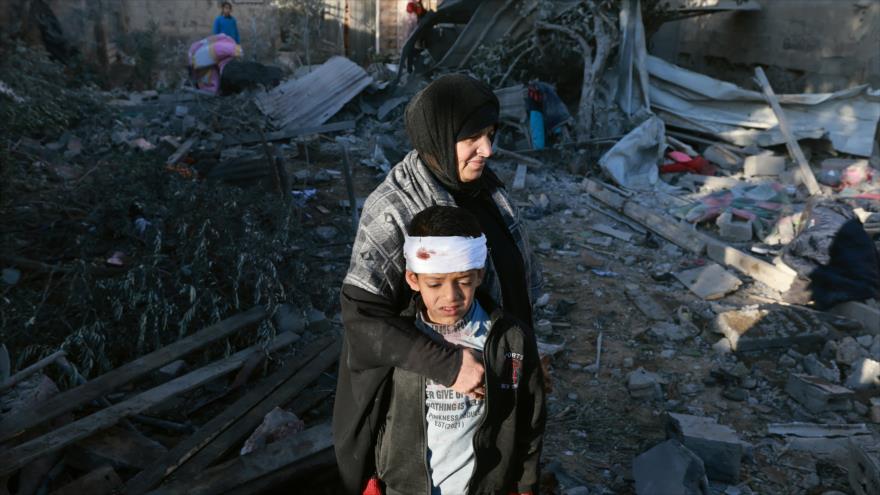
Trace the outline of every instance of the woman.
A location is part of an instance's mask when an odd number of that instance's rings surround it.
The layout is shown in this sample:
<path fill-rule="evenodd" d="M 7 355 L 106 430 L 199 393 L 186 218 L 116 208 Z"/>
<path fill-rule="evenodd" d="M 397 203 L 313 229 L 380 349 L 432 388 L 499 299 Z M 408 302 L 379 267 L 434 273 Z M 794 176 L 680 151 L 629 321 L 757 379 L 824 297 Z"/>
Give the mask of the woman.
<path fill-rule="evenodd" d="M 528 325 L 532 324 L 532 303 L 541 283 L 540 273 L 532 261 L 527 235 L 516 211 L 498 179 L 487 166 L 500 108 L 497 98 L 486 84 L 463 75 L 448 75 L 437 79 L 415 96 L 406 109 L 406 129 L 414 148 L 369 196 L 363 210 L 341 296 L 345 332 L 334 411 L 334 441 L 339 469 L 348 493 L 359 493 L 374 470 L 373 446 L 387 395 L 387 384 L 394 367 L 409 370 L 464 393 L 470 393 L 482 383 L 483 366 L 461 349 L 449 347 L 415 328 L 412 320 L 398 316 L 412 297 L 404 280 L 404 229 L 415 214 L 432 205 L 452 205 L 466 208 L 478 218 L 487 239 L 490 254 L 482 287 L 501 307 Z"/>

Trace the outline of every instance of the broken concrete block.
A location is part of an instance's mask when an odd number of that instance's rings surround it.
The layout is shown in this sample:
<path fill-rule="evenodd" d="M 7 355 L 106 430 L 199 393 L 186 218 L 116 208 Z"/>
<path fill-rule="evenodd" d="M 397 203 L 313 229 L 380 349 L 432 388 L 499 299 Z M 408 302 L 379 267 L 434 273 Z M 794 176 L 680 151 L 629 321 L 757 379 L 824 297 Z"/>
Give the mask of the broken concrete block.
<path fill-rule="evenodd" d="M 814 376 L 799 374 L 790 374 L 785 388 L 786 392 L 809 410 L 815 413 L 830 411 L 849 411 L 852 407 L 853 391 Z"/>
<path fill-rule="evenodd" d="M 280 408 L 276 407 L 266 414 L 263 421 L 245 442 L 240 451 L 240 455 L 245 455 L 260 449 L 272 443 L 292 436 L 304 430 L 306 425 L 293 413 Z"/>
<path fill-rule="evenodd" d="M 273 321 L 279 332 L 291 332 L 299 334 L 305 329 L 306 323 L 301 311 L 296 307 L 288 303 L 284 303 L 278 306 L 273 317 Z"/>
<path fill-rule="evenodd" d="M 657 339 L 665 341 L 682 341 L 694 336 L 681 326 L 667 322 L 657 322 L 648 330 L 648 334 Z"/>
<path fill-rule="evenodd" d="M 850 440 L 862 443 L 871 443 L 873 439 L 871 430 L 865 424 L 826 424 L 795 422 L 791 423 L 772 423 L 767 425 L 768 435 L 783 437 L 787 445 L 794 451 L 808 452 L 824 459 L 840 459 L 841 455 L 845 455 Z"/>
<path fill-rule="evenodd" d="M 733 429 L 717 423 L 713 418 L 683 414 L 669 413 L 666 426 L 668 438 L 675 438 L 694 453 L 701 458 L 705 466 L 706 474 L 709 479 L 734 484 L 739 482 L 741 461 L 744 453 L 744 444 Z"/>
<path fill-rule="evenodd" d="M 655 446 L 635 458 L 632 471 L 635 482 L 635 490 L 638 495 L 709 495 L 710 491 L 703 462 L 698 456 L 676 440 L 668 440 Z"/>
<path fill-rule="evenodd" d="M 752 239 L 753 231 L 753 225 L 751 220 L 743 220 L 737 219 L 729 212 L 723 212 L 716 220 L 716 224 L 719 228 L 720 237 L 726 240 L 737 242 L 746 242 Z"/>
<path fill-rule="evenodd" d="M 806 348 L 819 348 L 827 343 L 830 331 L 825 325 L 817 324 L 803 328 L 796 323 L 796 318 L 785 311 L 781 310 L 770 311 L 756 308 L 745 308 L 719 313 L 713 321 L 711 331 L 724 335 L 730 343 L 730 348 L 737 352 L 745 352 L 763 350 L 774 348 L 784 348 L 789 349 L 795 346 Z"/>
<path fill-rule="evenodd" d="M 629 373 L 628 376 L 627 386 L 631 396 L 640 399 L 658 399 L 662 398 L 662 391 L 660 385 L 660 379 L 657 374 L 647 371 L 643 368 L 639 368 Z"/>
<path fill-rule="evenodd" d="M 665 321 L 670 317 L 661 304 L 654 299 L 650 294 L 634 288 L 634 289 L 627 288 L 625 292 L 627 296 L 645 316 L 654 321 Z"/>
<path fill-rule="evenodd" d="M 872 452 L 867 449 L 863 446 L 854 441 L 850 441 L 848 451 L 849 455 L 847 459 L 846 466 L 848 472 L 850 485 L 856 495 L 875 495 L 880 493 L 880 456 L 876 451 Z"/>
<path fill-rule="evenodd" d="M 819 377 L 834 383 L 840 383 L 841 379 L 840 371 L 835 362 L 833 361 L 827 366 L 822 363 L 815 354 L 809 354 L 802 359 L 802 364 L 807 374 Z"/>
<path fill-rule="evenodd" d="M 778 176 L 785 171 L 786 158 L 783 156 L 775 155 L 771 153 L 763 153 L 761 154 L 749 156 L 745 158 L 743 168 L 744 175 L 747 177 L 764 176 Z"/>
<path fill-rule="evenodd" d="M 711 162 L 720 166 L 723 168 L 731 170 L 740 168 L 742 166 L 743 160 L 739 155 L 719 144 L 711 144 L 703 152 L 703 157 Z"/>
<path fill-rule="evenodd" d="M 742 283 L 739 279 L 730 273 L 717 263 L 710 263 L 704 266 L 690 269 L 675 274 L 675 277 L 692 292 L 703 299 L 710 300 L 719 299 L 725 296 L 725 295 L 738 289 Z"/>
<path fill-rule="evenodd" d="M 847 336 L 839 341 L 836 352 L 836 361 L 839 363 L 851 366 L 859 359 L 868 356 L 868 351 L 863 348 L 853 337 Z"/>
<path fill-rule="evenodd" d="M 869 414 L 870 418 L 873 423 L 880 423 L 880 397 L 872 397 L 869 402 L 870 406 Z"/>
<path fill-rule="evenodd" d="M 861 358 L 852 365 L 850 374 L 845 383 L 846 387 L 856 390 L 868 389 L 880 386 L 880 362 L 874 360 L 869 358 Z"/>

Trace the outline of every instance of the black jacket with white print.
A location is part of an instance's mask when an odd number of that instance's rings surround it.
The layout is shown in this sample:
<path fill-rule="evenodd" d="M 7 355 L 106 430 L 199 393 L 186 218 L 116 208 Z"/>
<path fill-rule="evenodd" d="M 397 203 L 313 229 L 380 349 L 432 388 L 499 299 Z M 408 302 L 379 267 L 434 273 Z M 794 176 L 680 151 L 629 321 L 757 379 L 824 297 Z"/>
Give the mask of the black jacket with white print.
<path fill-rule="evenodd" d="M 486 371 L 486 412 L 474 436 L 475 466 L 469 485 L 469 494 L 507 494 L 511 492 L 538 492 L 539 462 L 545 423 L 545 398 L 543 374 L 535 341 L 530 328 L 504 313 L 490 298 L 478 294 L 478 301 L 490 316 L 492 323 L 482 354 Z M 423 376 L 395 367 L 391 395 L 384 424 L 380 429 L 375 450 L 378 477 L 385 483 L 387 495 L 431 494 L 431 482 L 427 459 L 426 380 Z M 414 315 L 420 301 L 416 298 L 407 311 L 407 315 Z"/>

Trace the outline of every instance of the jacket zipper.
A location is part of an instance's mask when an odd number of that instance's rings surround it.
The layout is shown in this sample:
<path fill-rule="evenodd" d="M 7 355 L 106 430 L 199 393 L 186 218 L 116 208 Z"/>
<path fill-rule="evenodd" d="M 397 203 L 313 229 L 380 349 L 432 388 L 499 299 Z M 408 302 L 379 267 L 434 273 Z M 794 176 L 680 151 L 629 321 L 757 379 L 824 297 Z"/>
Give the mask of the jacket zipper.
<path fill-rule="evenodd" d="M 421 407 L 422 413 L 422 420 L 423 460 L 425 471 L 424 470 L 426 481 L 426 494 L 431 495 L 433 486 L 430 473 L 430 469 L 427 458 L 427 414 L 426 397 L 425 393 L 426 389 L 426 379 L 422 376 L 420 376 L 420 381 L 422 393 Z"/>
<path fill-rule="evenodd" d="M 477 441 L 481 435 L 484 425 L 489 414 L 489 391 L 490 387 L 489 380 L 490 375 L 487 356 L 490 345 L 494 345 L 494 342 L 491 340 L 492 336 L 491 330 L 482 353 L 482 358 L 484 369 L 485 385 L 484 406 L 484 410 L 476 431 L 472 440 L 472 444 L 474 452 L 474 464 L 470 478 L 468 488 L 468 492 L 473 494 L 474 480 L 474 476 L 477 472 L 477 463 L 478 459 L 477 452 Z"/>

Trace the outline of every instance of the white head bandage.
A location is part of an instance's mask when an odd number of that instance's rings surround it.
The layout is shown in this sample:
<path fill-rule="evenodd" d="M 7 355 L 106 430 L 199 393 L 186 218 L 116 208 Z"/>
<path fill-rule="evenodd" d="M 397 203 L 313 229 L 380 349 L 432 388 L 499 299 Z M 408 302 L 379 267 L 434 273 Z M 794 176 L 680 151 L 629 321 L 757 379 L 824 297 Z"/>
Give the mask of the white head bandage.
<path fill-rule="evenodd" d="M 487 250 L 485 234 L 477 238 L 454 236 L 405 237 L 404 248 L 404 253 L 406 261 L 406 269 L 416 273 L 454 273 L 483 268 L 487 257 Z"/>

